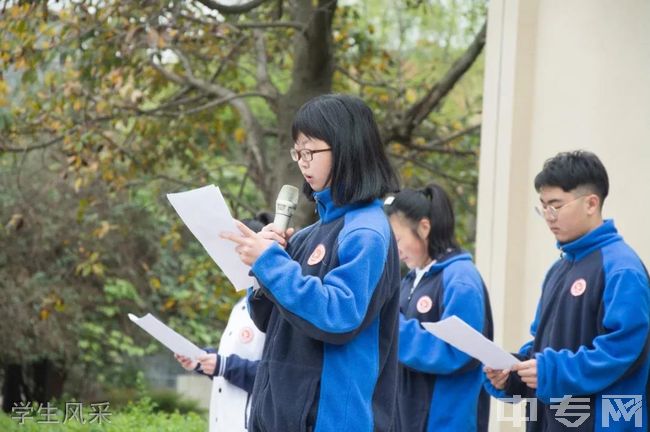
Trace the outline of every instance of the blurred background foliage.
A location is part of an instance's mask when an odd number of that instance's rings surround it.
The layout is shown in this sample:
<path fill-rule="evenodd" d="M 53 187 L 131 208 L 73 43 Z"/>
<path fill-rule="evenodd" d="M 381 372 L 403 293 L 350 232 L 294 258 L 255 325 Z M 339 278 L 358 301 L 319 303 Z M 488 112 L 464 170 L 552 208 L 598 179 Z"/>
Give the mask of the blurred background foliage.
<path fill-rule="evenodd" d="M 389 152 L 405 186 L 419 187 L 433 180 L 444 185 L 453 197 L 458 217 L 457 233 L 461 244 L 472 251 L 474 242 L 486 4 L 477 0 L 287 0 L 230 2 L 228 7 L 216 1 L 0 1 L 0 365 L 6 382 L 13 366 L 22 365 L 24 375 L 32 377 L 30 399 L 47 399 L 65 392 L 80 398 L 133 383 L 133 360 L 162 349 L 129 321 L 126 313 L 153 313 L 199 345 L 217 345 L 230 310 L 238 295 L 169 206 L 164 194 L 213 183 L 221 188 L 235 217 L 248 218 L 262 210 L 272 210 L 281 183 L 300 184 L 299 174 L 288 157 L 290 120 L 300 104 L 318 94 L 337 91 L 359 95 L 373 107 Z M 43 363 L 58 374 L 60 386 L 39 388 L 36 376 Z M 304 203 L 297 223 L 308 223 L 314 212 Z"/>

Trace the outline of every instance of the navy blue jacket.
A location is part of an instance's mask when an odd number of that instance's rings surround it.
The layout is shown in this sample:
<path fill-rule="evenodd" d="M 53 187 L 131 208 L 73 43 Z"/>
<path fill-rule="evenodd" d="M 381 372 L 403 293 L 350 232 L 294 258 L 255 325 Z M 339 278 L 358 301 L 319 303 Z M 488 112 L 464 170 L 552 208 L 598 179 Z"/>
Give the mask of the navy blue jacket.
<path fill-rule="evenodd" d="M 566 406 L 589 405 L 589 410 L 570 409 L 566 412 L 590 414 L 581 424 L 570 429 L 574 431 L 647 431 L 647 390 L 650 361 L 647 354 L 650 325 L 650 289 L 648 275 L 639 258 L 618 233 L 612 220 L 607 220 L 602 225 L 573 242 L 558 245 L 563 254 L 546 275 L 535 318 L 531 326 L 531 333 L 534 339 L 520 349 L 519 358 L 536 358 L 538 387 L 536 392 L 524 385 L 515 373 L 511 373 L 505 391 L 498 391 L 486 381 L 486 388 L 497 397 L 512 395 L 537 398 L 537 421 L 528 421 L 527 431 L 560 431 L 569 430 L 558 418 L 564 418 L 576 425 L 579 417 L 564 417 L 557 415 L 560 399 L 566 395 L 589 400 L 580 402 L 569 402 Z M 635 428 L 636 419 L 627 408 L 631 408 L 633 396 L 641 396 L 642 427 Z M 630 404 L 623 413 L 618 403 Z M 617 400 L 606 396 L 630 396 Z"/>
<path fill-rule="evenodd" d="M 198 363 L 194 370 L 199 374 L 207 376 L 211 379 L 216 376 L 223 376 L 227 381 L 250 394 L 251 394 L 257 371 L 259 360 L 250 360 L 239 356 L 235 354 L 231 354 L 227 356 L 218 354 L 216 349 L 211 347 L 202 348 L 209 354 L 216 354 L 216 362 L 215 369 L 212 375 L 207 374 L 201 369 Z"/>
<path fill-rule="evenodd" d="M 493 324 L 488 294 L 483 282 L 469 254 L 458 251 L 451 251 L 430 268 L 413 290 L 415 271 L 409 272 L 402 281 L 400 302 L 399 379 L 397 431 L 409 432 L 460 431 L 487 431 L 489 408 L 489 396 L 482 390 L 483 376 L 480 363 L 432 335 L 421 326 L 419 322 L 435 322 L 453 315 L 457 316 L 492 340 Z"/>
<path fill-rule="evenodd" d="M 397 385 L 397 351 L 399 292 L 399 262 L 395 242 L 380 201 L 359 205 L 335 206 L 331 198 L 330 189 L 314 194 L 320 221 L 294 234 L 286 251 L 275 243 L 257 259 L 251 269 L 262 287 L 249 293 L 251 315 L 258 328 L 268 335 L 254 385 L 250 425 L 251 431 L 297 431 L 338 432 L 391 431 L 395 409 Z"/>

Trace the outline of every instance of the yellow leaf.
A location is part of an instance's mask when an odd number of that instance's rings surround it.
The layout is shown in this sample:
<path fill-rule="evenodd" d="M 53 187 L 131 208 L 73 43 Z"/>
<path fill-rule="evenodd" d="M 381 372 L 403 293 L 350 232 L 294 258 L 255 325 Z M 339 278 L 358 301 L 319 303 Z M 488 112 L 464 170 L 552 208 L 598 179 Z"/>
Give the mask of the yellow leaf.
<path fill-rule="evenodd" d="M 168 299 L 167 299 L 164 305 L 164 309 L 166 310 L 170 310 L 171 309 L 175 306 L 177 300 L 170 298 Z"/>
<path fill-rule="evenodd" d="M 82 107 L 82 102 L 80 99 L 76 99 L 73 104 L 73 110 L 76 111 L 80 111 Z"/>
<path fill-rule="evenodd" d="M 156 290 L 160 289 L 161 285 L 161 284 L 160 280 L 156 277 L 153 277 L 149 279 L 149 283 L 151 287 L 155 290 Z"/>
<path fill-rule="evenodd" d="M 27 68 L 27 63 L 24 57 L 20 56 L 14 63 L 14 67 L 19 70 L 22 70 Z"/>
<path fill-rule="evenodd" d="M 77 178 L 74 183 L 74 188 L 75 192 L 79 192 L 83 184 L 83 182 L 82 178 Z"/>
<path fill-rule="evenodd" d="M 239 143 L 243 143 L 246 137 L 246 131 L 242 128 L 237 128 L 234 132 L 234 136 L 235 140 Z"/>
<path fill-rule="evenodd" d="M 99 100 L 101 101 L 97 102 L 96 109 L 97 113 L 102 114 L 100 113 L 104 113 L 107 109 L 108 107 L 108 103 L 103 100 Z"/>
<path fill-rule="evenodd" d="M 406 90 L 405 98 L 408 103 L 411 104 L 415 102 L 417 98 L 417 95 L 415 91 L 411 88 L 410 88 Z"/>
<path fill-rule="evenodd" d="M 56 301 L 55 302 L 54 307 L 56 311 L 60 312 L 64 311 L 65 307 L 63 300 L 57 297 Z"/>
<path fill-rule="evenodd" d="M 22 11 L 20 7 L 21 6 L 14 6 L 9 9 L 9 12 L 12 19 L 17 19 L 22 15 Z"/>
<path fill-rule="evenodd" d="M 112 228 L 110 224 L 106 221 L 102 221 L 99 227 L 93 231 L 93 235 L 100 239 L 106 236 L 111 229 Z"/>
<path fill-rule="evenodd" d="M 39 313 L 39 316 L 40 320 L 45 320 L 48 318 L 49 314 L 49 310 L 45 308 L 42 308 Z"/>
<path fill-rule="evenodd" d="M 92 265 L 92 272 L 96 275 L 101 277 L 104 273 L 104 267 L 102 264 L 98 263 Z"/>

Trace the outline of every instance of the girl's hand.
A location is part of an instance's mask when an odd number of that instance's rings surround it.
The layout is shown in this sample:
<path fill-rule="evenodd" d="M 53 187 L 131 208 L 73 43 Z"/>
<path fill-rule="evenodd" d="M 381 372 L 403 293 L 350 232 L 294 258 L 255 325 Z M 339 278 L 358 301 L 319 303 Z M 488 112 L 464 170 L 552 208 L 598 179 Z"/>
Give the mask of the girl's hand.
<path fill-rule="evenodd" d="M 289 238 L 294 234 L 295 230 L 294 228 L 289 228 L 284 232 L 272 223 L 265 226 L 262 230 L 262 232 L 267 233 L 272 233 L 272 239 L 276 241 L 281 247 L 286 248 Z"/>
<path fill-rule="evenodd" d="M 198 361 L 201 365 L 201 369 L 205 374 L 209 375 L 213 375 L 216 367 L 217 354 L 213 353 L 202 355 L 198 357 Z"/>
<path fill-rule="evenodd" d="M 188 371 L 193 371 L 196 367 L 198 363 L 198 362 L 191 359 L 191 358 L 187 357 L 177 354 L 174 355 L 174 356 L 184 369 Z"/>
<path fill-rule="evenodd" d="M 258 257 L 275 242 L 283 238 L 273 231 L 263 231 L 256 233 L 239 221 L 235 221 L 242 235 L 229 232 L 223 232 L 219 235 L 224 239 L 232 241 L 237 244 L 236 250 L 242 262 L 250 266 L 256 261 Z"/>
<path fill-rule="evenodd" d="M 496 370 L 488 367 L 484 367 L 484 371 L 487 377 L 495 388 L 499 390 L 503 390 L 509 377 L 510 371 L 509 369 L 500 370 Z"/>

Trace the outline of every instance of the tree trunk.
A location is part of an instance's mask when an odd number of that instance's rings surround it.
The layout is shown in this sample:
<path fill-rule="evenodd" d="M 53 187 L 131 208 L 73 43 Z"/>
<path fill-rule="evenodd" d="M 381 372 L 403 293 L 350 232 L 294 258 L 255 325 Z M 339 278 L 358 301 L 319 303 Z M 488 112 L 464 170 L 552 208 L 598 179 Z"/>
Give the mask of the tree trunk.
<path fill-rule="evenodd" d="M 313 97 L 331 92 L 334 69 L 332 30 L 332 22 L 337 2 L 330 0 L 320 0 L 315 8 L 312 0 L 298 0 L 293 11 L 293 21 L 304 23 L 306 31 L 295 33 L 293 40 L 294 52 L 294 61 L 292 75 L 292 83 L 288 91 L 279 97 L 277 115 L 279 135 L 272 152 L 274 164 L 269 165 L 276 170 L 268 177 L 272 181 L 270 190 L 275 191 L 268 201 L 273 209 L 277 193 L 283 184 L 291 184 L 300 188 L 304 180 L 296 164 L 289 158 L 289 151 L 293 144 L 290 128 L 296 111 L 307 101 Z M 315 220 L 313 203 L 302 197 L 293 220 L 294 226 L 305 226 Z"/>

